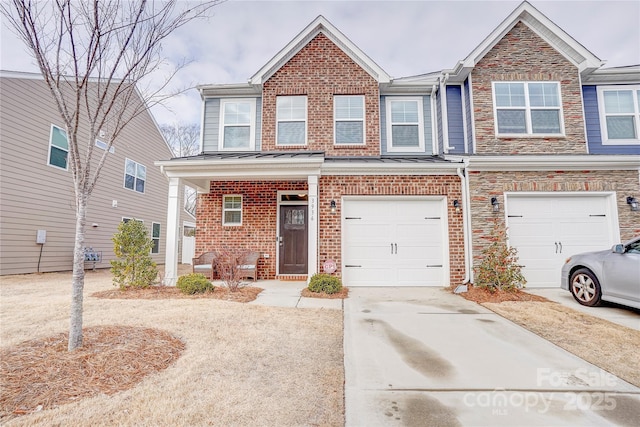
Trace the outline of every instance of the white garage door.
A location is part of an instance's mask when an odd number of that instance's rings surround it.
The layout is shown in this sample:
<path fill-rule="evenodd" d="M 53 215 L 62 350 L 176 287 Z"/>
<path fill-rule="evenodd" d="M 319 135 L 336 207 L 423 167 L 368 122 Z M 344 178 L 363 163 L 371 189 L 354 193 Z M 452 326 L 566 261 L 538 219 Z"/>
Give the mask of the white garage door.
<path fill-rule="evenodd" d="M 608 195 L 596 195 L 592 196 L 580 193 L 575 195 L 507 195 L 507 220 L 509 243 L 518 250 L 519 261 L 523 268 L 523 273 L 527 281 L 527 287 L 558 287 L 560 283 L 560 273 L 562 265 L 570 255 L 586 251 L 607 249 L 612 246 L 617 238 L 614 228 L 614 213 Z"/>
<path fill-rule="evenodd" d="M 381 198 L 370 197 L 357 199 L 345 199 L 343 203 L 343 280 L 346 286 L 448 286 L 448 257 L 444 254 L 448 248 L 446 212 L 444 199 L 436 199 L 391 197 Z"/>

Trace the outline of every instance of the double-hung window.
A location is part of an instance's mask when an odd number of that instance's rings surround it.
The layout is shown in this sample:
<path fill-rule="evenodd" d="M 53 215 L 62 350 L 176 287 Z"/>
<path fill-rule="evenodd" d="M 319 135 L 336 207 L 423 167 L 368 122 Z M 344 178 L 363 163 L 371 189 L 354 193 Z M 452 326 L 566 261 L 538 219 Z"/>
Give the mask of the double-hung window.
<path fill-rule="evenodd" d="M 141 193 L 145 192 L 146 171 L 146 167 L 136 162 L 126 158 L 125 163 L 125 168 L 124 187 L 131 190 Z"/>
<path fill-rule="evenodd" d="M 160 223 L 152 222 L 152 236 L 151 236 L 153 244 L 151 251 L 152 254 L 158 254 L 159 252 L 160 238 L 161 224 Z"/>
<path fill-rule="evenodd" d="M 256 99 L 223 99 L 221 102 L 221 120 L 219 142 L 220 140 L 220 150 L 231 150 L 242 151 L 255 149 L 255 135 Z"/>
<path fill-rule="evenodd" d="M 277 123 L 276 135 L 277 145 L 306 145 L 307 139 L 307 96 L 278 96 L 276 101 L 277 105 L 276 117 Z"/>
<path fill-rule="evenodd" d="M 223 195 L 223 225 L 228 226 L 235 226 L 242 225 L 242 196 L 238 195 Z"/>
<path fill-rule="evenodd" d="M 603 143 L 616 144 L 629 144 L 640 143 L 640 86 L 598 87 L 599 108 L 601 116 L 601 126 Z"/>
<path fill-rule="evenodd" d="M 424 151 L 424 126 L 422 98 L 404 97 L 396 97 L 392 98 L 387 98 L 386 102 L 388 150 L 398 152 L 415 152 Z"/>
<path fill-rule="evenodd" d="M 364 96 L 359 95 L 355 96 L 337 95 L 334 98 L 334 141 L 336 145 L 347 144 L 365 144 L 364 131 L 365 127 L 364 122 Z"/>
<path fill-rule="evenodd" d="M 66 170 L 68 166 L 68 154 L 69 150 L 68 143 L 67 134 L 62 128 L 52 125 L 51 128 L 49 148 L 49 153 L 48 164 Z"/>
<path fill-rule="evenodd" d="M 560 86 L 558 82 L 493 82 L 493 89 L 497 135 L 563 135 L 562 117 L 560 93 Z"/>

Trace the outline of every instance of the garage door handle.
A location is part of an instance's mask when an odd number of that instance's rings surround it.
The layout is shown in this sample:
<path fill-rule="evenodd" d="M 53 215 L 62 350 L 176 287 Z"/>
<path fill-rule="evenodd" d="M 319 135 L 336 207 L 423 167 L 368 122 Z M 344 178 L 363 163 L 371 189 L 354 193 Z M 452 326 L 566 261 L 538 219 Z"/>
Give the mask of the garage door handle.
<path fill-rule="evenodd" d="M 558 251 L 558 242 L 554 242 L 555 246 L 555 252 L 557 255 Z"/>
<path fill-rule="evenodd" d="M 395 248 L 395 254 L 397 254 L 397 244 L 398 243 L 394 244 Z"/>
<path fill-rule="evenodd" d="M 430 268 L 441 268 L 444 266 L 442 265 L 428 265 L 425 267 Z"/>
<path fill-rule="evenodd" d="M 562 244 L 563 243 L 559 242 L 558 241 L 559 247 L 560 252 L 558 253 L 562 253 L 562 251 L 563 247 L 562 249 Z"/>
<path fill-rule="evenodd" d="M 346 268 L 360 268 L 363 266 L 359 265 L 345 265 Z"/>

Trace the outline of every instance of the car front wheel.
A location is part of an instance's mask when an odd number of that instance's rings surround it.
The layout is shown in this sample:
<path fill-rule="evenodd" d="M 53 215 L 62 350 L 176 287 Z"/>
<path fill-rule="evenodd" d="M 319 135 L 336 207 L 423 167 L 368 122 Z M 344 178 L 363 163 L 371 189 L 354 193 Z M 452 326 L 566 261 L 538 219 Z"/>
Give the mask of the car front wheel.
<path fill-rule="evenodd" d="M 570 282 L 570 286 L 571 292 L 576 301 L 585 306 L 596 306 L 600 304 L 601 300 L 601 287 L 597 278 L 589 269 L 583 268 L 576 271 L 571 275 Z"/>

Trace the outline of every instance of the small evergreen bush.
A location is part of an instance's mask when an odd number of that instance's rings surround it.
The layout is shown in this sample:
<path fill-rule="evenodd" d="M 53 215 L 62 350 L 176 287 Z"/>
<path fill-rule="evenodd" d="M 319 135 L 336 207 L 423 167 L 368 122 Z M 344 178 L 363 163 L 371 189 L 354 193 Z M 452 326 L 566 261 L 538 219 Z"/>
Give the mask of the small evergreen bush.
<path fill-rule="evenodd" d="M 127 288 L 146 288 L 152 285 L 158 276 L 158 272 L 157 267 L 150 254 L 154 242 L 149 238 L 147 230 L 142 222 L 134 219 L 119 224 L 117 233 L 113 236 L 112 240 L 114 243 L 114 253 L 119 259 L 111 261 L 114 285 L 118 286 L 123 290 Z"/>
<path fill-rule="evenodd" d="M 341 280 L 337 277 L 326 274 L 314 274 L 311 278 L 309 283 L 308 288 L 311 292 L 333 294 L 338 292 L 342 290 L 342 284 Z"/>
<path fill-rule="evenodd" d="M 194 273 L 185 275 L 179 277 L 176 284 L 176 287 L 186 294 L 193 294 L 209 292 L 213 291 L 215 289 L 213 285 L 203 274 L 197 273 Z"/>
<path fill-rule="evenodd" d="M 518 262 L 517 249 L 507 246 L 506 241 L 506 228 L 495 222 L 491 236 L 491 243 L 482 252 L 482 261 L 475 269 L 475 286 L 487 289 L 493 292 L 497 290 L 502 291 L 513 291 L 525 287 L 526 281 L 521 271 L 522 267 Z"/>

